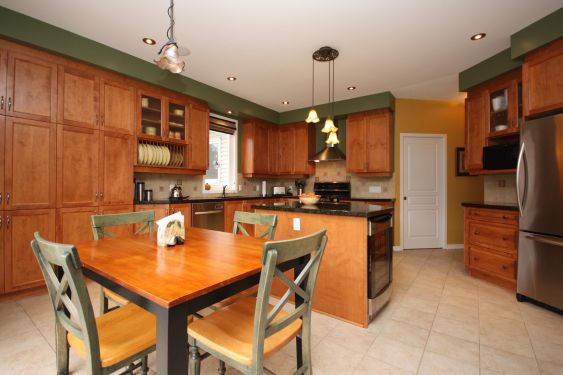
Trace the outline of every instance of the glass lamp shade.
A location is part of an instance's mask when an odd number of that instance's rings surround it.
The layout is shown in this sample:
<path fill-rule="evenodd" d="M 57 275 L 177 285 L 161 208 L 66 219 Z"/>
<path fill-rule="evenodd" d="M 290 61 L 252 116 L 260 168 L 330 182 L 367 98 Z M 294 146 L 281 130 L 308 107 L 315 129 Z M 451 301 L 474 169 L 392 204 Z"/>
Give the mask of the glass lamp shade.
<path fill-rule="evenodd" d="M 170 42 L 163 46 L 161 50 L 159 58 L 155 60 L 158 67 L 164 70 L 167 70 L 173 73 L 180 73 L 184 70 L 185 66 L 185 62 L 180 57 L 177 44 Z"/>
<path fill-rule="evenodd" d="M 330 132 L 330 133 L 325 143 L 328 145 L 335 145 L 339 143 L 336 132 Z"/>
<path fill-rule="evenodd" d="M 327 133 L 336 132 L 337 130 L 331 117 L 327 117 L 323 129 L 321 130 L 323 133 Z"/>
<path fill-rule="evenodd" d="M 310 108 L 312 109 L 310 110 L 307 118 L 306 121 L 305 119 L 306 123 L 318 123 L 320 120 L 316 111 L 314 108 Z"/>

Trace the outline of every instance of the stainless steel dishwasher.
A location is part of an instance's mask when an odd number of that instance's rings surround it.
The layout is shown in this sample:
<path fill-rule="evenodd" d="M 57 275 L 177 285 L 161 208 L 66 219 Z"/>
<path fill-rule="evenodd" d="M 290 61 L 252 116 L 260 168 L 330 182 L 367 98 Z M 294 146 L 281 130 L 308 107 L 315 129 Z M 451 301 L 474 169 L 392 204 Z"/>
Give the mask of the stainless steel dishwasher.
<path fill-rule="evenodd" d="M 224 231 L 224 202 L 206 202 L 204 203 L 192 203 L 192 227 L 208 229 L 220 231 Z"/>

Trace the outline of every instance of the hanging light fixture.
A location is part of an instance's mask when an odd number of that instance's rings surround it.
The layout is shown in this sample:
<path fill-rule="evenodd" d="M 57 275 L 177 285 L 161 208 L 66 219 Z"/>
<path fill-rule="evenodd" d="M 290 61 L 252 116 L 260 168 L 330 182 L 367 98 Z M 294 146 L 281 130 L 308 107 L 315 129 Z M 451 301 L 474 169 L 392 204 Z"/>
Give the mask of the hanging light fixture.
<path fill-rule="evenodd" d="M 168 13 L 170 20 L 170 25 L 167 31 L 167 36 L 168 40 L 159 51 L 159 59 L 154 60 L 159 68 L 175 73 L 181 73 L 185 67 L 185 63 L 181 57 L 180 50 L 174 38 L 174 1 L 172 0 L 168 9 Z"/>
<path fill-rule="evenodd" d="M 315 59 L 313 57 L 312 63 L 313 61 L 312 76 L 312 106 L 309 112 L 308 116 L 306 120 L 305 119 L 306 123 L 318 123 L 320 120 L 316 111 L 314 107 L 314 86 L 315 72 L 314 67 L 315 63 Z"/>
<path fill-rule="evenodd" d="M 324 133 L 335 133 L 339 129 L 334 125 L 333 116 L 334 90 L 334 59 L 329 60 L 329 101 L 330 113 L 327 117 L 323 128 L 321 131 Z M 332 65 L 332 98 L 331 95 L 331 63 Z"/>

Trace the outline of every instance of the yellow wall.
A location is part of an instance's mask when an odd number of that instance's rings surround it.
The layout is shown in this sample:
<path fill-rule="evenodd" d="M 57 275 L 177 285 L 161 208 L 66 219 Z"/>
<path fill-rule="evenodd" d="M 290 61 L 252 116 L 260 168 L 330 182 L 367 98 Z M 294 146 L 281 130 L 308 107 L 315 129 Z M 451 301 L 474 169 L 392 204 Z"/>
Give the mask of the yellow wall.
<path fill-rule="evenodd" d="M 395 110 L 395 194 L 396 198 L 394 228 L 395 245 L 400 245 L 400 214 L 402 199 L 400 195 L 400 133 L 447 134 L 447 244 L 458 244 L 463 243 L 463 210 L 460 202 L 467 201 L 483 201 L 483 177 L 459 177 L 455 175 L 455 148 L 464 146 L 464 107 L 463 103 L 440 101 L 405 99 L 397 99 Z"/>

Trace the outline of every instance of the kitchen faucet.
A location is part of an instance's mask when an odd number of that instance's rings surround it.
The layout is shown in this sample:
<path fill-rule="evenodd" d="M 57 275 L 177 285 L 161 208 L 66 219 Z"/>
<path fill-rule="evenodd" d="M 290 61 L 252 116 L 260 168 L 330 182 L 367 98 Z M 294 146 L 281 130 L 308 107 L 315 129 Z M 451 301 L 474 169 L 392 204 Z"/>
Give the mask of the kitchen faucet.
<path fill-rule="evenodd" d="M 224 185 L 222 189 L 222 197 L 225 198 L 226 196 L 226 189 L 228 185 Z"/>

